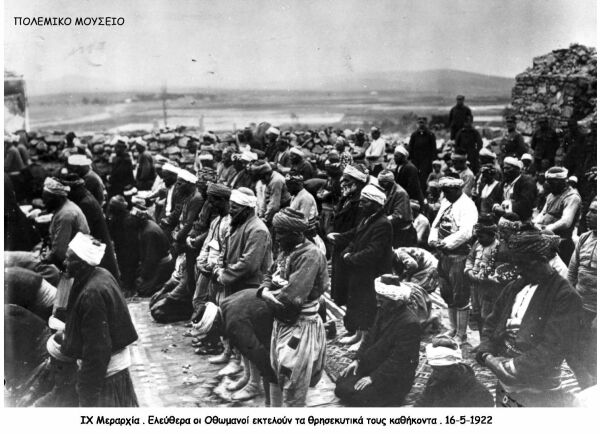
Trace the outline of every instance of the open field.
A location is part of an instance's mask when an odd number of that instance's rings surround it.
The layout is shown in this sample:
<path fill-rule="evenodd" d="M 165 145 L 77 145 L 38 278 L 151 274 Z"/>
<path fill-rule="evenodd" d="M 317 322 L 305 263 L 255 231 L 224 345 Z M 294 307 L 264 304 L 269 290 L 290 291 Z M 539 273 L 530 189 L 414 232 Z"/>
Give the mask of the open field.
<path fill-rule="evenodd" d="M 229 131 L 234 127 L 241 128 L 253 122 L 258 123 L 264 121 L 281 126 L 311 127 L 328 126 L 353 128 L 377 123 L 390 132 L 397 132 L 410 128 L 416 115 L 445 116 L 454 102 L 452 98 L 423 93 L 389 92 L 342 92 L 226 91 L 227 92 L 170 94 L 166 102 L 167 122 L 169 126 L 202 127 L 206 130 Z M 120 131 L 147 129 L 163 125 L 163 104 L 159 94 L 137 94 L 124 92 L 104 94 L 79 94 L 31 97 L 29 101 L 29 117 L 31 130 Z M 500 122 L 503 109 L 509 102 L 509 98 L 480 96 L 467 99 L 467 103 L 473 110 L 476 122 L 480 126 L 493 126 Z"/>

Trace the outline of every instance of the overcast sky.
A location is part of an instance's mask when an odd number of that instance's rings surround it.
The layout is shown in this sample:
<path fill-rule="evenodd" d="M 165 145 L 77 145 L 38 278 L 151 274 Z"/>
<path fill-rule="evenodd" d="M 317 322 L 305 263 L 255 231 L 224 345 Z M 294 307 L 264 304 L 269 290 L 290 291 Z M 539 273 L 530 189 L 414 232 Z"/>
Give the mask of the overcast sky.
<path fill-rule="evenodd" d="M 165 79 L 169 86 L 234 87 L 267 87 L 290 83 L 299 86 L 321 76 L 335 76 L 348 73 L 449 68 L 503 76 L 513 76 L 530 66 L 532 57 L 575 42 L 596 46 L 596 0 L 257 0 L 164 0 L 70 0 L 4 0 L 5 68 L 24 74 L 33 93 L 39 91 L 44 80 L 53 80 L 66 75 L 76 75 L 126 86 L 159 86 Z M 104 16 L 125 17 L 125 25 L 121 27 L 18 27 L 14 25 L 14 16 Z"/>

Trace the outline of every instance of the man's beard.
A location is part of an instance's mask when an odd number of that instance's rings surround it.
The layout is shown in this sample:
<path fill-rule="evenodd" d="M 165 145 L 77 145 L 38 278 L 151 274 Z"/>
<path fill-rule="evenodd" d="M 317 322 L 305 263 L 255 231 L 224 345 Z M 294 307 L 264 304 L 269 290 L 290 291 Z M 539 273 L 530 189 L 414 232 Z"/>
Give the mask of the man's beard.
<path fill-rule="evenodd" d="M 242 224 L 247 220 L 251 210 L 250 208 L 244 208 L 236 214 L 235 215 L 231 215 L 230 225 L 232 228 L 236 228 Z"/>
<path fill-rule="evenodd" d="M 348 184 L 350 185 L 346 185 L 342 186 L 342 196 L 344 197 L 348 197 L 352 195 L 356 192 L 357 188 L 358 187 L 354 184 Z"/>

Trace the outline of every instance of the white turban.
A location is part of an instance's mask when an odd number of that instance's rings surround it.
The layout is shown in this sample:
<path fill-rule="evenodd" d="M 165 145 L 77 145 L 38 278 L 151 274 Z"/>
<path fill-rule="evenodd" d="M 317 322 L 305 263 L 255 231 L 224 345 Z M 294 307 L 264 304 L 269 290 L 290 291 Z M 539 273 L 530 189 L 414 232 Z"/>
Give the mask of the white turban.
<path fill-rule="evenodd" d="M 54 178 L 48 177 L 44 181 L 43 190 L 49 193 L 57 196 L 66 197 L 70 191 L 70 187 L 63 184 Z"/>
<path fill-rule="evenodd" d="M 166 171 L 173 173 L 178 175 L 180 172 L 182 170 L 170 163 L 165 163 L 162 168 L 163 172 Z"/>
<path fill-rule="evenodd" d="M 239 159 L 243 160 L 244 161 L 251 162 L 257 160 L 258 158 L 257 154 L 249 151 L 245 151 L 240 154 Z"/>
<path fill-rule="evenodd" d="M 302 157 L 304 157 L 305 156 L 303 152 L 300 148 L 296 147 L 292 147 L 290 150 L 290 153 L 298 155 Z"/>
<path fill-rule="evenodd" d="M 494 158 L 496 158 L 496 154 L 493 151 L 486 147 L 481 147 L 483 148 L 479 151 L 479 155 L 483 157 Z"/>
<path fill-rule="evenodd" d="M 210 330 L 219 311 L 219 307 L 212 302 L 208 302 L 205 306 L 205 310 L 201 319 L 198 323 L 194 324 L 194 328 L 199 332 L 199 337 L 201 338 L 206 336 Z"/>
<path fill-rule="evenodd" d="M 507 157 L 503 160 L 503 164 L 507 165 L 511 165 L 520 169 L 523 169 L 523 162 L 514 157 L 509 157 L 511 156 Z"/>
<path fill-rule="evenodd" d="M 430 366 L 447 366 L 462 362 L 462 354 L 460 349 L 453 349 L 443 346 L 438 346 L 434 347 L 431 343 L 426 346 L 426 353 L 427 361 Z"/>
<path fill-rule="evenodd" d="M 98 266 L 103 258 L 106 247 L 106 244 L 101 243 L 89 235 L 78 232 L 69 244 L 69 248 L 80 258 L 91 266 Z"/>
<path fill-rule="evenodd" d="M 55 339 L 56 335 L 51 335 L 47 341 L 46 347 L 48 354 L 58 361 L 65 362 L 73 362 L 76 360 L 71 358 L 64 355 L 61 351 L 61 346 Z"/>
<path fill-rule="evenodd" d="M 372 184 L 369 184 L 363 188 L 361 192 L 360 196 L 370 200 L 379 204 L 383 206 L 386 200 L 386 196 L 384 192 L 378 187 Z"/>
<path fill-rule="evenodd" d="M 253 192 L 249 189 L 244 187 L 240 187 L 242 188 L 232 190 L 230 198 L 230 201 L 245 207 L 255 208 L 257 199 Z"/>
<path fill-rule="evenodd" d="M 178 172 L 178 177 L 187 182 L 192 184 L 196 184 L 198 182 L 198 178 L 190 172 L 186 170 L 182 169 Z M 164 171 L 164 166 L 163 169 Z"/>
<path fill-rule="evenodd" d="M 74 154 L 69 156 L 67 161 L 68 165 L 75 166 L 87 166 L 91 165 L 92 161 L 84 155 L 82 154 Z"/>
<path fill-rule="evenodd" d="M 439 187 L 442 188 L 462 188 L 463 186 L 463 180 L 459 178 L 449 177 L 443 177 L 439 179 Z"/>
<path fill-rule="evenodd" d="M 567 169 L 563 167 L 552 167 L 545 172 L 545 178 L 548 179 L 555 179 L 566 180 L 568 177 L 568 169 Z"/>
<path fill-rule="evenodd" d="M 395 146 L 394 153 L 399 153 L 404 155 L 408 157 L 409 153 L 407 149 L 402 145 Z"/>
<path fill-rule="evenodd" d="M 521 161 L 526 160 L 533 161 L 533 159 L 532 155 L 528 153 L 524 153 L 521 157 Z"/>
<path fill-rule="evenodd" d="M 365 183 L 368 181 L 369 177 L 367 174 L 361 171 L 355 167 L 351 165 L 347 165 L 344 170 L 343 175 L 346 175 L 355 179 L 361 182 Z"/>
<path fill-rule="evenodd" d="M 136 137 L 136 139 L 134 141 L 135 144 L 138 145 L 146 147 L 147 146 L 147 142 L 141 137 Z"/>
<path fill-rule="evenodd" d="M 272 126 L 267 129 L 266 134 L 273 134 L 279 136 L 280 134 L 280 130 Z"/>

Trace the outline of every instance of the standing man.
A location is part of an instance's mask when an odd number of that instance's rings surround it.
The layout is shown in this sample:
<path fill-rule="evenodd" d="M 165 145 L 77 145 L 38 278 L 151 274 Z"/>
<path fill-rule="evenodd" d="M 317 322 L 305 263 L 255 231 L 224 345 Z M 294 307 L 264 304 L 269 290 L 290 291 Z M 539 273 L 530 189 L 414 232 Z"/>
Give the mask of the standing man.
<path fill-rule="evenodd" d="M 454 147 L 466 150 L 468 161 L 470 165 L 470 169 L 476 174 L 479 170 L 479 151 L 482 149 L 483 143 L 480 133 L 473 127 L 473 118 L 470 114 L 466 116 L 464 126 L 457 134 Z"/>
<path fill-rule="evenodd" d="M 271 237 L 266 225 L 255 214 L 256 198 L 253 192 L 246 188 L 231 191 L 230 202 L 230 232 L 226 242 L 222 262 L 213 272 L 218 283 L 224 286 L 226 296 L 245 288 L 258 287 L 272 262 Z"/>
<path fill-rule="evenodd" d="M 423 206 L 424 202 L 423 192 L 420 185 L 418 169 L 408 159 L 409 152 L 404 146 L 400 145 L 394 149 L 394 159 L 396 166 L 393 172 L 395 177 L 396 183 L 405 189 L 411 199 L 416 200 Z"/>
<path fill-rule="evenodd" d="M 545 174 L 546 182 L 549 192 L 544 206 L 541 212 L 535 219 L 535 223 L 543 230 L 550 230 L 561 238 L 559 246 L 559 255 L 563 262 L 568 264 L 574 249 L 574 243 L 572 238 L 573 230 L 577 221 L 581 206 L 581 198 L 577 191 L 567 184 L 568 173 L 567 169 L 563 167 L 552 167 Z"/>
<path fill-rule="evenodd" d="M 528 151 L 522 135 L 516 130 L 516 119 L 515 115 L 505 116 L 505 121 L 507 130 L 500 140 L 500 161 L 506 157 L 515 157 L 519 160 L 522 155 Z"/>
<path fill-rule="evenodd" d="M 135 141 L 137 151 L 139 155 L 138 158 L 136 176 L 136 184 L 139 191 L 147 191 L 151 190 L 156 177 L 156 173 L 153 156 L 147 151 L 147 143 L 142 138 L 138 137 Z"/>
<path fill-rule="evenodd" d="M 127 151 L 127 146 L 123 138 L 119 137 L 116 139 L 115 150 L 116 154 L 111 163 L 111 173 L 109 179 L 108 193 L 109 199 L 115 195 L 124 195 L 125 187 L 129 185 L 133 185 L 135 182 L 133 175 L 133 165 L 130 154 Z"/>
<path fill-rule="evenodd" d="M 522 173 L 523 163 L 515 157 L 506 157 L 503 162 L 503 202 L 500 208 L 506 211 L 517 213 L 521 221 L 528 221 L 532 215 L 537 193 L 536 181 L 530 176 Z M 494 212 L 499 207 L 493 207 Z"/>
<path fill-rule="evenodd" d="M 264 197 L 259 196 L 258 211 L 258 217 L 262 219 L 270 228 L 273 216 L 282 208 L 290 204 L 290 195 L 287 189 L 284 176 L 280 173 L 273 170 L 267 161 L 258 161 L 251 167 L 251 171 L 257 183 L 257 191 L 261 190 L 264 191 Z"/>
<path fill-rule="evenodd" d="M 432 170 L 432 164 L 437 155 L 437 147 L 435 134 L 427 128 L 427 117 L 419 117 L 417 121 L 417 130 L 411 134 L 408 147 L 409 149 L 409 158 L 418 169 L 421 189 L 425 190 L 428 177 Z"/>
<path fill-rule="evenodd" d="M 108 226 L 111 237 L 114 242 L 114 248 L 121 277 L 120 285 L 126 297 L 134 295 L 137 270 L 139 259 L 139 242 L 135 219 L 130 213 L 128 209 L 128 205 L 124 197 L 118 195 L 112 197 L 108 204 Z"/>
<path fill-rule="evenodd" d="M 362 219 L 358 226 L 342 234 L 336 233 L 329 234 L 328 238 L 334 243 L 337 249 L 342 249 L 341 257 L 346 266 L 348 281 L 347 307 L 344 319 L 344 326 L 351 335 L 339 342 L 346 344 L 354 344 L 351 350 L 357 350 L 365 339 L 367 330 L 373 325 L 377 308 L 374 280 L 383 274 L 391 272 L 392 268 L 392 225 L 385 215 L 383 208 L 386 198 L 385 193 L 377 186 L 370 184 L 363 188 L 360 194 L 360 209 Z"/>
<path fill-rule="evenodd" d="M 533 150 L 534 163 L 537 171 L 540 172 L 542 169 L 542 161 L 547 159 L 549 168 L 550 167 L 554 166 L 554 160 L 559 144 L 558 134 L 551 128 L 547 116 L 543 116 L 538 119 L 538 128 L 533 134 L 531 142 L 531 147 Z"/>
<path fill-rule="evenodd" d="M 290 208 L 302 212 L 307 221 L 317 217 L 318 213 L 316 201 L 313 195 L 304 188 L 304 179 L 300 173 L 290 172 L 285 177 L 287 189 L 291 196 Z"/>
<path fill-rule="evenodd" d="M 412 224 L 412 212 L 409 197 L 407 193 L 402 187 L 395 183 L 393 172 L 385 170 L 379 173 L 378 178 L 379 185 L 384 191 L 386 195 L 386 200 L 384 204 L 384 212 L 390 222 L 391 222 L 393 231 L 393 238 L 392 245 L 394 249 L 400 247 L 409 247 L 417 245 L 417 237 L 416 230 Z"/>
<path fill-rule="evenodd" d="M 102 242 L 107 246 L 101 262 L 99 265 L 108 270 L 118 282 L 120 278 L 120 273 L 108 227 L 105 217 L 100 205 L 86 188 L 83 180 L 77 174 L 68 174 L 62 182 L 70 187 L 69 197 L 81 210 L 84 215 L 88 225 L 90 235 Z"/>
<path fill-rule="evenodd" d="M 369 170 L 372 176 L 377 176 L 382 169 L 384 160 L 385 152 L 385 140 L 381 136 L 380 130 L 376 127 L 371 127 L 371 138 L 372 140 L 365 152 L 365 156 Z"/>
<path fill-rule="evenodd" d="M 85 187 L 92 195 L 101 207 L 103 205 L 105 196 L 105 187 L 102 180 L 99 175 L 94 172 L 91 168 L 92 161 L 89 158 L 82 154 L 74 154 L 69 156 L 67 162 L 67 167 L 69 171 L 78 174 L 84 181 Z"/>
<path fill-rule="evenodd" d="M 467 115 L 473 116 L 470 108 L 464 104 L 465 98 L 463 95 L 458 95 L 456 98 L 456 105 L 452 107 L 449 113 L 449 124 L 451 132 L 450 140 L 455 140 L 457 133 L 464 127 Z"/>
<path fill-rule="evenodd" d="M 138 402 L 128 368 L 131 364 L 131 358 L 128 346 L 136 341 L 138 337 L 125 301 L 115 278 L 106 270 L 98 266 L 102 259 L 106 246 L 89 236 L 78 233 L 69 244 L 65 262 L 66 274 L 74 279 L 67 306 L 67 317 L 61 351 L 65 356 L 80 360 L 76 387 L 80 407 L 138 407 Z"/>
<path fill-rule="evenodd" d="M 308 229 L 308 222 L 300 212 L 287 208 L 274 215 L 273 225 L 277 242 L 282 250 L 276 264 L 266 276 L 256 294 L 274 308 L 275 317 L 271 339 L 270 357 L 272 366 L 277 378 L 277 384 L 270 384 L 270 394 L 271 406 L 302 407 L 306 405 L 306 395 L 309 387 L 314 387 L 320 379 L 325 365 L 326 345 L 325 329 L 318 313 L 320 296 L 324 293 L 329 284 L 326 258 L 316 245 L 306 239 L 304 234 Z"/>
<path fill-rule="evenodd" d="M 439 185 L 444 195 L 444 199 L 432 225 L 429 237 L 429 246 L 437 250 L 439 255 L 438 270 L 440 281 L 441 294 L 448 307 L 448 312 L 451 328 L 445 335 L 455 339 L 461 345 L 466 342 L 469 311 L 469 288 L 465 281 L 464 274 L 465 265 L 470 249 L 469 242 L 472 236 L 474 226 L 477 222 L 478 218 L 477 208 L 468 196 L 462 192 L 463 183 L 461 179 L 445 177 L 440 179 Z"/>
<path fill-rule="evenodd" d="M 86 219 L 83 213 L 79 207 L 67 198 L 70 188 L 54 178 L 46 178 L 44 182 L 44 186 L 42 194 L 42 199 L 47 210 L 54 214 L 51 221 L 49 229 L 49 234 L 50 248 L 43 258 L 43 262 L 53 264 L 62 269 L 69 243 L 79 231 L 89 235 L 89 227 Z"/>
<path fill-rule="evenodd" d="M 473 193 L 473 189 L 475 185 L 475 177 L 472 170 L 468 167 L 467 162 L 468 157 L 466 151 L 462 149 L 456 149 L 451 155 L 452 167 L 452 171 L 458 175 L 463 182 L 463 192 L 470 198 Z"/>

